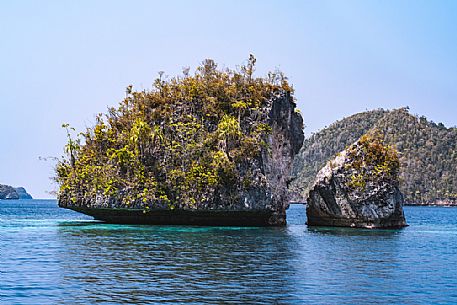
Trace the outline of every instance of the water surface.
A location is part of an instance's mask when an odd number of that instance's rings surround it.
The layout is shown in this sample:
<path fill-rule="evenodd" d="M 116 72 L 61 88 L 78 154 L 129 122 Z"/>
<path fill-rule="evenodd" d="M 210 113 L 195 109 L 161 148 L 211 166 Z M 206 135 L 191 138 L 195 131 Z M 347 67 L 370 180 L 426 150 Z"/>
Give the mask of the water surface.
<path fill-rule="evenodd" d="M 144 304 L 154 302 L 209 304 L 223 303 L 296 304 L 450 304 L 457 303 L 457 208 L 423 207 L 405 207 L 405 213 L 410 226 L 402 230 L 363 230 L 340 228 L 308 228 L 304 225 L 306 216 L 303 206 L 293 205 L 288 211 L 288 226 L 281 228 L 265 228 L 113 225 L 96 222 L 91 218 L 69 210 L 59 209 L 55 200 L 26 200 L 22 201 L 0 201 L 0 304 Z"/>

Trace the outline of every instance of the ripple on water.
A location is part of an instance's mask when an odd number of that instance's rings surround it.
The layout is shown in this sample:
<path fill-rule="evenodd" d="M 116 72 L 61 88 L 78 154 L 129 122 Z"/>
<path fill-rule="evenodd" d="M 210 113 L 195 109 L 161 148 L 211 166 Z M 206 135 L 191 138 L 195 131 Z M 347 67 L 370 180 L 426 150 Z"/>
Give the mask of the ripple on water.
<path fill-rule="evenodd" d="M 410 227 L 402 230 L 362 230 L 343 228 L 308 228 L 304 225 L 305 215 L 303 206 L 292 206 L 288 212 L 288 226 L 284 228 L 267 228 L 111 225 L 94 221 L 83 215 L 57 208 L 55 201 L 0 202 L 0 246 L 2 259 L 0 263 L 0 304 L 104 304 L 164 302 L 206 304 L 223 303 L 243 303 L 382 304 L 457 303 L 457 270 L 451 267 L 457 263 L 456 217 L 457 209 L 407 207 L 405 211 Z"/>

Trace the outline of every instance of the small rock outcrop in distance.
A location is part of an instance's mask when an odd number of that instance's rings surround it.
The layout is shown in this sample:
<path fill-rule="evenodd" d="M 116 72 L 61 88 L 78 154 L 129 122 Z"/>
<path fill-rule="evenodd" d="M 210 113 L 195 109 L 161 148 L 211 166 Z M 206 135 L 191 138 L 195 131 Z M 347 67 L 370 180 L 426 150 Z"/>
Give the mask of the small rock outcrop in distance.
<path fill-rule="evenodd" d="M 374 133 L 363 136 L 354 144 L 340 153 L 319 172 L 307 199 L 307 224 L 311 226 L 342 226 L 364 228 L 400 228 L 406 226 L 403 210 L 403 196 L 399 189 L 398 173 L 399 169 L 399 162 L 397 154 L 394 148 L 384 145 L 382 138 L 379 134 Z"/>
<path fill-rule="evenodd" d="M 0 183 L 0 199 L 32 199 L 32 196 L 26 192 L 25 188 L 21 187 L 15 188 L 11 186 L 7 185 L 1 185 Z"/>
<path fill-rule="evenodd" d="M 19 196 L 16 191 L 12 186 L 6 185 L 0 185 L 0 199 L 19 199 Z"/>
<path fill-rule="evenodd" d="M 205 60 L 194 75 L 189 75 L 189 70 L 185 68 L 184 75 L 165 81 L 162 76 L 155 81 L 155 88 L 150 91 L 133 92 L 131 85 L 127 89 L 127 96 L 118 108 L 110 108 L 108 115 L 99 115 L 96 125 L 84 134 L 83 144 L 69 136 L 71 131 L 66 124 L 69 137 L 67 148 L 68 158 L 58 163 L 56 180 L 60 185 L 58 200 L 61 207 L 75 210 L 93 216 L 97 219 L 115 223 L 277 226 L 286 224 L 286 210 L 289 204 L 287 185 L 294 156 L 299 150 L 303 141 L 303 120 L 296 108 L 291 88 L 282 73 L 269 73 L 267 78 L 253 78 L 255 58 L 251 56 L 247 64 L 238 71 L 219 70 L 212 60 Z"/>
<path fill-rule="evenodd" d="M 33 197 L 28 193 L 24 187 L 16 187 L 15 190 L 19 197 L 19 199 L 33 199 Z"/>

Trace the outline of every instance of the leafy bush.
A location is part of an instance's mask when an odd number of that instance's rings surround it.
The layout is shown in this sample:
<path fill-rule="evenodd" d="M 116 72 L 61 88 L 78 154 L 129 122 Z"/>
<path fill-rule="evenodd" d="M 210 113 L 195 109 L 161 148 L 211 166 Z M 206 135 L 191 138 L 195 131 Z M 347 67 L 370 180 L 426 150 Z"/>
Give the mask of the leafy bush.
<path fill-rule="evenodd" d="M 376 131 L 362 136 L 359 141 L 350 147 L 347 152 L 347 158 L 348 162 L 344 165 L 344 170 L 350 174 L 350 179 L 346 182 L 347 187 L 357 191 L 363 192 L 367 185 L 374 185 L 386 182 L 398 184 L 398 177 L 400 164 L 397 152 L 395 148 L 384 143 L 383 135 Z"/>
<path fill-rule="evenodd" d="M 218 69 L 214 61 L 206 59 L 193 75 L 189 75 L 189 69 L 185 69 L 184 74 L 167 80 L 162 77 L 163 73 L 156 79 L 152 90 L 133 91 L 131 86 L 127 87 L 127 95 L 117 108 L 109 108 L 107 114 L 97 116 L 96 125 L 81 134 L 81 139 L 72 139 L 68 131 L 69 143 L 66 147 L 68 156 L 59 162 L 56 169 L 56 181 L 60 184 L 59 199 L 66 201 L 94 200 L 96 196 L 119 199 L 126 206 L 139 205 L 146 209 L 154 205 L 165 206 L 171 209 L 178 207 L 192 208 L 199 204 L 208 204 L 211 197 L 220 189 L 251 188 L 251 174 L 255 164 L 260 157 L 271 129 L 267 124 L 268 114 L 265 110 L 269 100 L 277 93 L 292 90 L 282 72 L 269 73 L 266 78 L 254 78 L 255 59 L 252 55 L 239 71 Z M 241 189 L 235 189 L 234 195 Z"/>

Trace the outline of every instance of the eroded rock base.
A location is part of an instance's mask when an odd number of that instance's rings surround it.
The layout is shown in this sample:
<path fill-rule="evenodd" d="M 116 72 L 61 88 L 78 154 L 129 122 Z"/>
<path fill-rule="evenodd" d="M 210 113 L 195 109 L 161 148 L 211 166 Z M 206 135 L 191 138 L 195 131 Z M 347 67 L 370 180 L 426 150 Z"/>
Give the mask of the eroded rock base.
<path fill-rule="evenodd" d="M 330 217 L 326 217 L 320 216 L 316 217 L 308 214 L 307 219 L 307 226 L 320 226 L 343 227 L 363 228 L 376 229 L 399 229 L 407 226 L 406 221 L 403 219 L 394 218 L 375 221 L 365 220 L 367 221 L 350 219 L 345 219 Z"/>
<path fill-rule="evenodd" d="M 279 226 L 287 224 L 285 215 L 280 215 L 276 213 L 263 211 L 202 211 L 180 210 L 153 210 L 148 212 L 144 212 L 140 209 L 121 209 L 87 208 L 70 206 L 66 208 L 94 217 L 97 220 L 103 221 L 108 223 L 123 224 L 167 225 L 186 225 L 209 226 L 248 226 L 250 227 Z"/>

